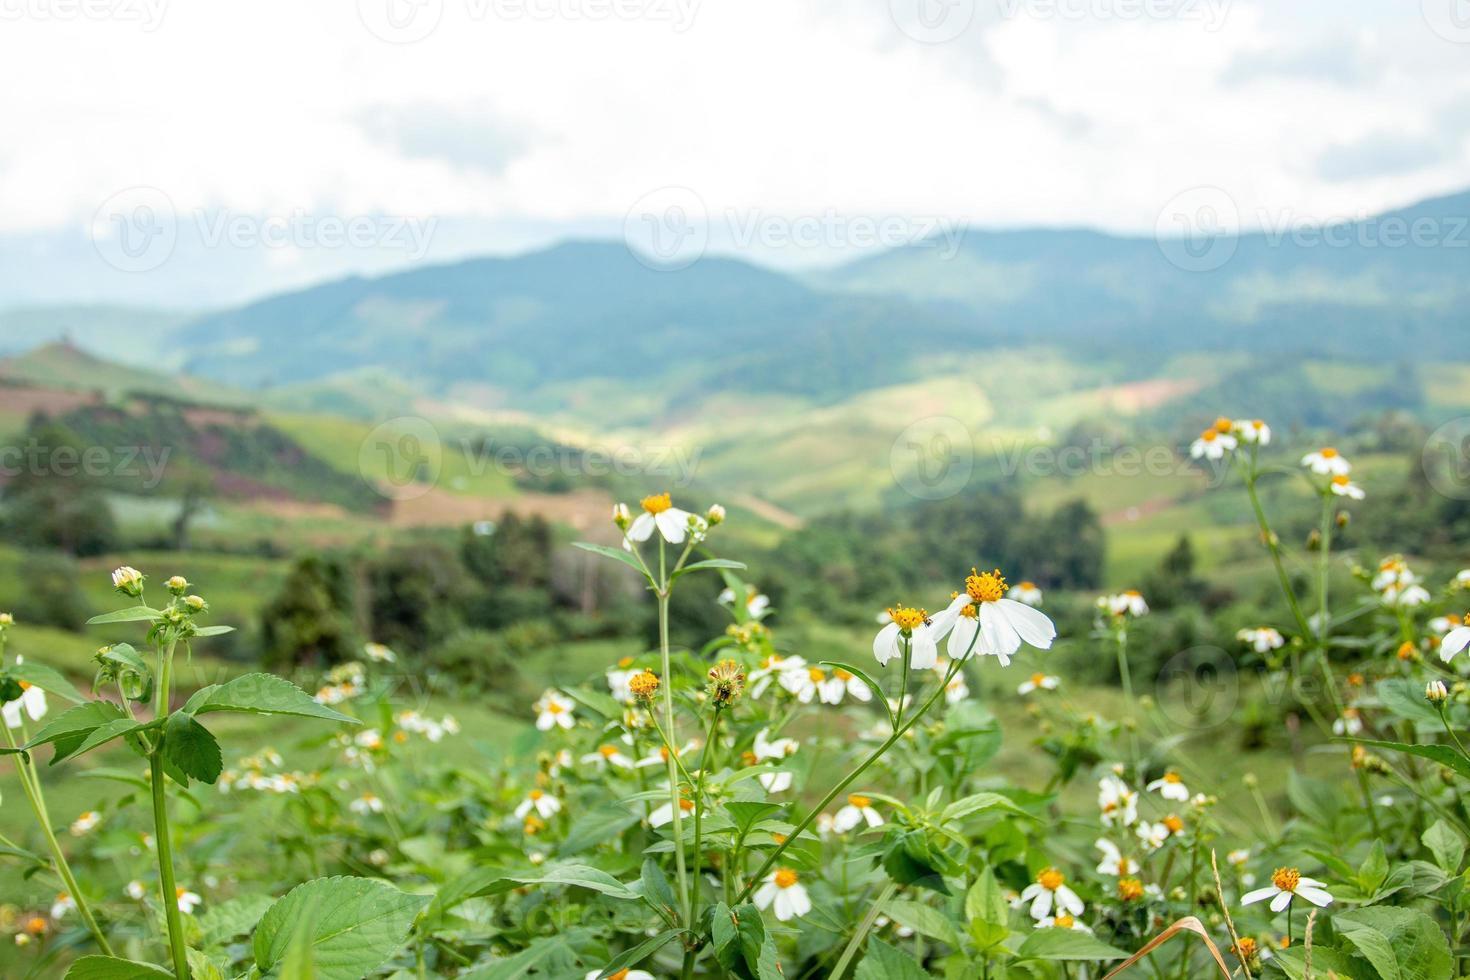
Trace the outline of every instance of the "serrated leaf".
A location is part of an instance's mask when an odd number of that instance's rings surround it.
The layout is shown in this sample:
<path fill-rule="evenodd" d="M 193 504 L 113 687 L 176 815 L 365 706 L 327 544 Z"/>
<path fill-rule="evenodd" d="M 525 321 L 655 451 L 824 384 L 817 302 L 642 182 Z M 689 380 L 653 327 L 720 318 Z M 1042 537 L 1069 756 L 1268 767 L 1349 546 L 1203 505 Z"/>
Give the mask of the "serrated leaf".
<path fill-rule="evenodd" d="M 997 809 L 1019 816 L 1031 816 L 1006 797 L 998 793 L 981 792 L 956 800 L 945 807 L 940 816 L 940 822 L 945 823 L 960 820 L 977 813 L 988 810 Z"/>
<path fill-rule="evenodd" d="M 1465 850 L 1465 840 L 1457 831 L 1442 819 L 1437 821 L 1427 829 L 1421 837 L 1421 841 L 1434 857 L 1439 868 L 1450 875 L 1457 872 L 1463 859 Z"/>
<path fill-rule="evenodd" d="M 722 805 L 730 817 L 734 826 L 742 836 L 749 833 L 752 828 L 762 820 L 783 813 L 785 805 L 761 801 L 728 801 Z"/>
<path fill-rule="evenodd" d="M 75 961 L 65 975 L 65 980 L 175 980 L 172 971 L 148 963 L 98 955 L 83 956 Z"/>
<path fill-rule="evenodd" d="M 10 677 L 41 689 L 49 694 L 53 694 L 76 704 L 86 703 L 87 699 L 58 671 L 42 664 L 27 662 L 13 665 L 4 672 Z"/>
<path fill-rule="evenodd" d="M 351 877 L 319 878 L 299 886 L 271 906 L 261 919 L 252 943 L 257 968 L 266 973 L 281 965 L 300 929 L 305 931 L 317 975 L 324 980 L 358 980 L 379 967 L 402 946 L 417 915 L 428 900 L 424 897 L 406 894 L 383 881 Z"/>
<path fill-rule="evenodd" d="M 1052 927 L 1036 929 L 1028 935 L 1017 951 L 1018 958 L 1063 961 L 1091 960 L 1101 961 L 1127 958 L 1128 954 L 1109 945 L 1082 931 Z"/>
<path fill-rule="evenodd" d="M 144 621 L 153 621 L 159 619 L 164 614 L 160 611 L 143 605 L 139 605 L 92 617 L 87 621 L 87 625 L 100 625 Z"/>
<path fill-rule="evenodd" d="M 352 724 L 361 724 L 358 720 L 338 712 L 317 702 L 303 691 L 285 679 L 267 673 L 250 673 L 218 685 L 211 685 L 196 692 L 185 704 L 182 711 L 194 715 L 220 711 L 298 716 Z"/>
<path fill-rule="evenodd" d="M 99 726 L 74 745 L 63 746 L 61 742 L 57 742 L 57 751 L 50 763 L 54 765 L 67 758 L 81 755 L 114 740 L 128 735 L 149 726 L 130 718 L 123 717 Z"/>
<path fill-rule="evenodd" d="M 965 916 L 972 921 L 979 921 L 997 926 L 1004 926 L 1009 918 L 1009 907 L 1004 894 L 990 869 L 986 868 L 977 877 L 975 882 L 966 894 L 965 905 Z"/>
<path fill-rule="evenodd" d="M 250 933 L 274 901 L 267 895 L 252 895 L 229 900 L 210 907 L 197 918 L 205 947 L 218 945 L 236 937 Z"/>
<path fill-rule="evenodd" d="M 854 980 L 929 980 L 929 976 L 913 957 L 876 937 L 869 937 L 867 944 L 867 952 L 855 970 Z"/>
<path fill-rule="evenodd" d="M 222 754 L 220 746 L 213 734 L 188 713 L 176 712 L 168 717 L 165 727 L 163 746 L 166 757 L 174 763 L 180 771 L 207 784 L 214 784 L 222 771 Z"/>
<path fill-rule="evenodd" d="M 1354 947 L 1357 954 L 1369 962 L 1384 980 L 1449 980 L 1453 975 L 1453 956 L 1443 933 L 1431 918 L 1417 910 L 1385 906 L 1373 906 L 1335 914 L 1332 923 L 1338 934 Z"/>
<path fill-rule="evenodd" d="M 61 713 L 30 739 L 24 747 L 28 750 L 63 740 L 74 739 L 77 745 L 90 732 L 99 726 L 126 716 L 122 710 L 108 701 L 89 701 Z"/>

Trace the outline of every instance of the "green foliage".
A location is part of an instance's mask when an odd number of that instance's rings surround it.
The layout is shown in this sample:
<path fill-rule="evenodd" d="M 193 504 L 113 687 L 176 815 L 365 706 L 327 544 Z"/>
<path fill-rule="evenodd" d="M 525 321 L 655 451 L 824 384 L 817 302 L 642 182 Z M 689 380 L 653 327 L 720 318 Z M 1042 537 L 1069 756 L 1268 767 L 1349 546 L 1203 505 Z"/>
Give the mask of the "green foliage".
<path fill-rule="evenodd" d="M 292 890 L 265 913 L 254 932 L 253 947 L 256 967 L 265 975 L 280 967 L 298 941 L 309 947 L 314 974 L 322 980 L 358 980 L 378 967 L 404 943 L 413 922 L 428 899 L 406 894 L 382 881 L 349 877 L 333 877 L 313 880 Z"/>

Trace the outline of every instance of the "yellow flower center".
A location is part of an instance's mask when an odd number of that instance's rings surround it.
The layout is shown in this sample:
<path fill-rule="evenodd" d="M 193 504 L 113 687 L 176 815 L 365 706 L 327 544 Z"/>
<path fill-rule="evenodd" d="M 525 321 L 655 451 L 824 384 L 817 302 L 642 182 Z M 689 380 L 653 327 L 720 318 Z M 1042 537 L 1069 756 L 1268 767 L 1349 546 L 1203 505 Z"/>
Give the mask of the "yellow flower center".
<path fill-rule="evenodd" d="M 182 887 L 176 887 L 176 898 L 182 899 L 186 892 L 186 888 Z"/>
<path fill-rule="evenodd" d="M 865 796 L 854 794 L 848 796 L 848 803 L 853 806 L 860 809 L 866 809 L 871 807 L 872 803 L 871 799 Z"/>
<path fill-rule="evenodd" d="M 680 798 L 679 804 L 682 811 L 689 812 L 694 809 L 694 802 L 685 798 Z"/>
<path fill-rule="evenodd" d="M 1165 773 L 1163 778 L 1166 783 L 1177 784 L 1182 782 L 1180 775 L 1176 772 L 1170 771 Z"/>
<path fill-rule="evenodd" d="M 617 754 L 618 750 L 614 745 L 603 745 L 598 749 L 603 758 L 609 760 Z"/>
<path fill-rule="evenodd" d="M 924 624 L 929 617 L 925 610 L 909 607 L 890 607 L 887 612 L 893 622 L 899 626 L 902 631 L 909 632 Z"/>
<path fill-rule="evenodd" d="M 1184 826 L 1181 818 L 1172 814 L 1164 818 L 1163 823 L 1165 827 L 1169 830 L 1171 834 L 1177 834 L 1181 832 Z"/>
<path fill-rule="evenodd" d="M 623 969 L 611 974 L 607 978 L 607 980 L 626 980 L 630 972 L 630 968 L 625 968 Z"/>
<path fill-rule="evenodd" d="M 1331 482 L 1338 487 L 1345 487 L 1349 485 L 1350 481 L 1349 477 L 1345 475 L 1339 474 L 1334 476 L 1333 475 Z"/>
<path fill-rule="evenodd" d="M 1002 598 L 1009 587 L 998 569 L 985 573 L 980 573 L 972 567 L 972 574 L 966 578 L 965 586 L 968 594 L 976 603 L 985 602 L 994 602 Z"/>
<path fill-rule="evenodd" d="M 844 682 L 850 681 L 855 676 L 845 670 L 839 668 L 834 670 L 834 676 L 838 679 Z"/>
<path fill-rule="evenodd" d="M 1036 673 L 1031 676 L 1031 683 L 1036 687 L 1041 687 L 1046 676 L 1040 673 Z"/>
<path fill-rule="evenodd" d="M 553 715 L 560 714 L 565 710 L 561 703 L 553 701 L 547 704 L 546 709 L 547 712 Z"/>
<path fill-rule="evenodd" d="M 1272 876 L 1272 884 L 1282 891 L 1294 892 L 1300 883 L 1301 875 L 1299 869 L 1282 867 L 1275 870 Z"/>
<path fill-rule="evenodd" d="M 1054 921 L 1054 927 L 1062 929 L 1072 929 L 1075 924 L 1075 920 L 1073 916 L 1064 914 L 1056 917 Z"/>
<path fill-rule="evenodd" d="M 1060 871 L 1055 868 L 1047 868 L 1040 873 L 1036 880 L 1042 887 L 1050 891 L 1054 891 L 1062 887 L 1065 881 L 1065 877 Z"/>
<path fill-rule="evenodd" d="M 1129 859 L 1121 856 L 1117 863 L 1117 868 L 1119 875 L 1125 875 L 1129 870 Z"/>
<path fill-rule="evenodd" d="M 1142 898 L 1144 894 L 1144 888 L 1142 882 L 1136 878 L 1120 878 L 1118 885 L 1118 894 L 1121 901 L 1135 901 Z"/>
<path fill-rule="evenodd" d="M 1028 580 L 1026 581 L 1022 581 L 1017 587 L 1024 591 L 1033 591 L 1038 587 L 1032 582 Z"/>
<path fill-rule="evenodd" d="M 640 503 L 644 511 L 650 514 L 659 514 L 672 508 L 671 495 L 667 492 L 659 494 L 651 495 L 643 498 Z"/>
<path fill-rule="evenodd" d="M 1234 427 L 1233 420 L 1223 417 L 1218 417 L 1214 425 L 1214 430 L 1221 434 L 1225 434 L 1231 432 Z"/>
<path fill-rule="evenodd" d="M 533 801 L 538 801 L 544 797 L 544 792 L 539 789 L 532 789 L 529 794 L 529 798 Z"/>
<path fill-rule="evenodd" d="M 1216 440 L 1219 434 L 1213 429 L 1206 429 L 1201 434 L 1200 438 L 1206 442 L 1212 442 Z"/>
<path fill-rule="evenodd" d="M 1332 447 L 1325 447 L 1320 450 L 1319 455 L 1325 459 L 1331 459 L 1337 457 L 1338 453 L 1336 449 Z"/>
<path fill-rule="evenodd" d="M 627 669 L 633 662 L 633 658 L 629 657 L 623 657 L 618 662 L 619 669 Z"/>
<path fill-rule="evenodd" d="M 824 671 L 818 668 L 809 668 L 809 678 L 815 683 L 821 683 L 826 679 L 826 675 Z"/>
<path fill-rule="evenodd" d="M 775 873 L 774 880 L 778 887 L 784 889 L 789 888 L 797 884 L 798 878 L 797 873 L 788 868 L 781 868 Z"/>

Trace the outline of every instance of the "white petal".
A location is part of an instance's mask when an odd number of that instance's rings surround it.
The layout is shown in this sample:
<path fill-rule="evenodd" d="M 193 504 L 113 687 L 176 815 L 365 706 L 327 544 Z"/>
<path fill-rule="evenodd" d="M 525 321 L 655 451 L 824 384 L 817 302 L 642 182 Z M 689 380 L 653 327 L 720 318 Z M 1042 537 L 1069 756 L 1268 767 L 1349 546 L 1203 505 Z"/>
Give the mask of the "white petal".
<path fill-rule="evenodd" d="M 762 909 L 769 908 L 781 889 L 773 882 L 765 882 L 756 892 L 754 896 L 754 901 L 757 906 Z"/>
<path fill-rule="evenodd" d="M 1320 888 L 1308 886 L 1304 882 L 1299 884 L 1296 893 L 1313 904 L 1322 907 L 1332 903 L 1333 899 L 1331 895 Z"/>
<path fill-rule="evenodd" d="M 1005 615 L 997 607 L 997 603 L 981 603 L 979 610 L 984 651 L 1000 658 L 1003 664 L 1008 664 L 1011 656 L 1015 654 L 1021 645 L 1021 637 Z"/>
<path fill-rule="evenodd" d="M 960 617 L 959 612 L 972 602 L 967 594 L 961 593 L 942 611 L 931 617 L 929 627 L 932 631 L 936 642 L 950 632 Z"/>
<path fill-rule="evenodd" d="M 633 521 L 627 532 L 627 538 L 636 542 L 646 542 L 652 534 L 656 526 L 654 515 L 645 512 L 639 514 Z"/>
<path fill-rule="evenodd" d="M 896 623 L 890 623 L 878 632 L 873 643 L 873 652 L 880 665 L 884 666 L 899 653 L 898 640 L 900 629 Z"/>
<path fill-rule="evenodd" d="M 914 670 L 927 670 L 932 669 L 936 666 L 938 653 L 935 639 L 929 630 L 921 627 L 912 632 L 911 641 L 910 667 Z"/>
<path fill-rule="evenodd" d="M 1024 603 L 1007 598 L 1003 598 L 994 603 L 1025 642 L 1040 649 L 1049 649 L 1056 634 L 1056 629 L 1050 618 L 1038 610 Z"/>
<path fill-rule="evenodd" d="M 1031 917 L 1038 920 L 1050 914 L 1053 902 L 1053 893 L 1043 887 L 1033 900 L 1029 912 Z"/>
<path fill-rule="evenodd" d="M 1081 915 L 1085 908 L 1079 897 L 1068 887 L 1064 885 L 1057 889 L 1056 894 L 1059 905 L 1073 915 Z"/>
<path fill-rule="evenodd" d="M 1249 892 L 1242 896 L 1241 901 L 1241 905 L 1249 905 L 1263 900 L 1277 894 L 1278 890 L 1273 886 L 1269 886 Z"/>
<path fill-rule="evenodd" d="M 966 617 L 959 617 L 949 634 L 946 647 L 950 659 L 961 660 L 967 659 L 976 653 L 979 628 L 978 620 Z"/>
<path fill-rule="evenodd" d="M 1462 626 L 1453 630 L 1445 636 L 1441 642 L 1440 655 L 1442 661 L 1448 661 L 1470 644 L 1470 626 Z"/>
<path fill-rule="evenodd" d="M 1290 903 L 1292 897 L 1292 893 L 1287 891 L 1282 891 L 1277 896 L 1270 904 L 1270 907 L 1273 912 L 1279 912 L 1285 909 Z"/>
<path fill-rule="evenodd" d="M 660 532 L 667 541 L 674 544 L 683 543 L 688 529 L 688 523 L 689 513 L 675 508 L 671 508 L 658 514 L 654 518 Z"/>

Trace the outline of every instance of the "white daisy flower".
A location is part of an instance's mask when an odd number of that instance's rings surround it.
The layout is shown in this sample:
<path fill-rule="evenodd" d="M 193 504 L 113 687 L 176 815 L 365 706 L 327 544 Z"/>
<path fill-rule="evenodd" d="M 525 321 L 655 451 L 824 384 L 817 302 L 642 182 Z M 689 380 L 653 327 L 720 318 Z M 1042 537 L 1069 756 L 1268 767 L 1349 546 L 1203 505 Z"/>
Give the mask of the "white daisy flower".
<path fill-rule="evenodd" d="M 562 809 L 562 804 L 557 798 L 539 789 L 533 789 L 514 811 L 514 816 L 518 819 L 524 819 L 533 809 L 543 819 L 550 819 Z"/>
<path fill-rule="evenodd" d="M 763 659 L 756 669 L 750 672 L 748 677 L 750 696 L 754 698 L 760 698 L 775 680 L 788 671 L 803 671 L 807 668 L 805 660 L 799 656 L 785 657 L 774 653 Z"/>
<path fill-rule="evenodd" d="M 660 827 L 673 822 L 673 802 L 665 802 L 650 813 L 648 819 L 649 825 L 654 828 Z M 694 802 L 681 796 L 679 802 L 681 814 L 692 816 L 696 809 Z"/>
<path fill-rule="evenodd" d="M 947 684 L 944 695 L 946 704 L 953 705 L 969 698 L 970 692 L 963 673 L 959 673 Z"/>
<path fill-rule="evenodd" d="M 1065 876 L 1058 869 L 1049 867 L 1042 871 L 1034 882 L 1021 892 L 1019 899 L 1022 903 L 1030 902 L 1028 912 L 1033 920 L 1041 920 L 1051 916 L 1054 908 L 1076 917 L 1084 912 L 1084 906 L 1080 899 L 1065 883 Z"/>
<path fill-rule="evenodd" d="M 68 893 L 62 892 L 57 895 L 50 909 L 50 918 L 54 920 L 60 920 L 69 912 L 76 909 L 76 902 Z"/>
<path fill-rule="evenodd" d="M 1252 852 L 1248 849 L 1236 849 L 1228 852 L 1226 856 L 1228 864 L 1238 869 L 1242 868 L 1249 860 Z"/>
<path fill-rule="evenodd" d="M 617 669 L 607 671 L 605 676 L 611 696 L 620 703 L 629 703 L 636 699 L 630 687 L 630 680 L 644 672 L 640 669 L 625 668 L 621 666 Z"/>
<path fill-rule="evenodd" d="M 381 663 L 392 663 L 397 661 L 397 655 L 392 649 L 381 643 L 369 642 L 364 645 L 364 654 L 370 660 Z"/>
<path fill-rule="evenodd" d="M 1360 713 L 1357 708 L 1348 707 L 1343 709 L 1341 716 L 1333 722 L 1332 729 L 1334 734 L 1338 736 L 1355 736 L 1361 733 L 1364 728 Z"/>
<path fill-rule="evenodd" d="M 1365 491 L 1352 482 L 1348 476 L 1340 474 L 1332 477 L 1329 485 L 1332 493 L 1339 496 L 1343 496 L 1360 501 L 1365 498 Z"/>
<path fill-rule="evenodd" d="M 202 902 L 202 897 L 181 886 L 176 888 L 176 901 L 179 911 L 185 914 L 191 914 Z"/>
<path fill-rule="evenodd" d="M 952 658 L 964 659 L 975 654 L 996 656 L 1005 667 L 1024 642 L 1039 649 L 1049 649 L 1056 634 L 1055 626 L 1047 616 L 1028 604 L 1004 597 L 1009 588 L 998 570 L 982 574 L 972 568 L 972 574 L 966 578 L 965 589 L 949 607 L 956 615 L 946 650 Z"/>
<path fill-rule="evenodd" d="M 141 881 L 136 880 L 132 880 L 127 883 L 124 890 L 126 895 L 131 899 L 137 901 L 143 900 L 147 894 L 147 890 L 145 886 Z"/>
<path fill-rule="evenodd" d="M 1297 868 L 1279 868 L 1272 874 L 1272 885 L 1242 895 L 1241 902 L 1243 906 L 1252 904 L 1270 898 L 1270 911 L 1279 913 L 1289 906 L 1294 896 L 1299 896 L 1321 908 L 1333 902 L 1333 898 L 1325 889 L 1325 884 L 1315 879 L 1302 876 Z"/>
<path fill-rule="evenodd" d="M 817 696 L 819 682 L 826 679 L 825 671 L 814 667 L 807 667 L 803 664 L 798 667 L 789 667 L 778 674 L 778 681 L 781 687 L 796 698 L 799 703 L 808 704 Z M 800 658 L 791 658 L 787 661 L 788 665 Z"/>
<path fill-rule="evenodd" d="M 1170 835 L 1169 829 L 1163 822 L 1155 823 L 1144 821 L 1137 827 L 1136 834 L 1147 851 L 1156 851 L 1164 845 Z"/>
<path fill-rule="evenodd" d="M 1448 662 L 1470 645 L 1470 626 L 1461 626 L 1451 630 L 1442 640 L 1440 646 L 1440 657 L 1442 661 Z"/>
<path fill-rule="evenodd" d="M 847 805 L 841 808 L 833 818 L 833 829 L 839 833 L 847 833 L 866 821 L 867 826 L 874 828 L 882 826 L 884 821 L 874 808 L 870 798 L 856 794 L 847 796 Z"/>
<path fill-rule="evenodd" d="M 1048 916 L 1036 921 L 1037 929 L 1048 928 L 1058 928 L 1089 933 L 1093 931 L 1070 913 L 1056 916 Z"/>
<path fill-rule="evenodd" d="M 1259 627 L 1242 629 L 1237 632 L 1237 640 L 1251 647 L 1258 653 L 1263 654 L 1282 647 L 1285 642 L 1284 638 L 1278 630 L 1270 627 Z"/>
<path fill-rule="evenodd" d="M 770 601 L 769 597 L 759 592 L 752 586 L 746 588 L 744 596 L 744 605 L 749 619 L 760 620 L 766 615 L 770 608 Z M 723 605 L 732 605 L 736 602 L 737 596 L 734 589 L 727 587 L 718 594 L 717 601 Z"/>
<path fill-rule="evenodd" d="M 1039 690 L 1055 690 L 1059 685 L 1059 678 L 1041 673 L 1034 673 L 1031 677 L 1017 687 L 1017 693 L 1024 696 Z"/>
<path fill-rule="evenodd" d="M 647 541 L 656 530 L 668 543 L 679 544 L 683 543 L 691 527 L 693 515 L 686 511 L 673 507 L 670 494 L 666 492 L 642 498 L 641 505 L 643 511 L 633 520 L 626 533 L 629 540 L 636 542 Z"/>
<path fill-rule="evenodd" d="M 80 837 L 88 833 L 99 825 L 101 821 L 101 814 L 95 811 L 85 811 L 70 826 L 70 832 L 73 836 Z"/>
<path fill-rule="evenodd" d="M 1139 617 L 1149 614 L 1149 607 L 1139 591 L 1135 590 L 1128 590 L 1124 592 L 1100 597 L 1097 601 L 1097 607 L 1102 611 L 1116 617 L 1126 616 Z"/>
<path fill-rule="evenodd" d="M 0 713 L 8 729 L 19 729 L 23 723 L 22 712 L 33 721 L 38 721 L 46 715 L 48 710 L 47 698 L 43 690 L 24 681 L 19 681 L 22 692 L 19 697 L 0 706 Z M 18 665 L 24 663 L 24 657 L 17 656 L 14 662 Z"/>
<path fill-rule="evenodd" d="M 597 751 L 581 756 L 581 762 L 586 765 L 591 765 L 594 769 L 601 771 L 609 767 L 630 770 L 634 768 L 634 762 L 616 746 L 611 744 L 600 745 Z"/>
<path fill-rule="evenodd" d="M 383 813 L 384 805 L 381 799 L 371 792 L 364 792 L 361 796 L 351 802 L 348 807 L 352 812 L 362 815 L 373 813 Z"/>
<path fill-rule="evenodd" d="M 1034 583 L 1028 580 L 1020 582 L 1009 593 L 1011 598 L 1030 606 L 1040 606 L 1043 598 L 1042 590 Z"/>
<path fill-rule="evenodd" d="M 1173 771 L 1168 771 L 1160 778 L 1151 782 L 1145 787 L 1147 791 L 1157 792 L 1165 799 L 1183 802 L 1188 801 L 1190 794 L 1178 773 Z"/>
<path fill-rule="evenodd" d="M 537 715 L 536 727 L 542 731 L 548 731 L 555 727 L 570 729 L 574 727 L 575 721 L 572 712 L 576 702 L 554 690 L 547 690 L 532 706 Z"/>
<path fill-rule="evenodd" d="M 822 703 L 834 705 L 840 704 L 845 695 L 863 703 L 871 701 L 872 693 L 865 683 L 850 672 L 837 667 L 831 674 L 818 678 L 819 671 L 814 670 L 812 676 Z"/>
<path fill-rule="evenodd" d="M 909 666 L 915 670 L 933 669 L 938 660 L 938 642 L 953 629 L 961 608 L 969 603 L 959 596 L 945 610 L 931 618 L 925 610 L 900 606 L 887 609 L 890 621 L 876 635 L 873 642 L 873 652 L 880 665 L 886 666 L 891 660 L 902 655 L 906 644 L 909 648 Z"/>
<path fill-rule="evenodd" d="M 1096 869 L 1101 874 L 1112 876 L 1121 876 L 1137 874 L 1139 868 L 1138 862 L 1130 857 L 1123 855 L 1120 849 L 1110 841 L 1104 838 L 1100 838 L 1095 842 L 1095 846 L 1103 855 Z"/>
<path fill-rule="evenodd" d="M 1213 427 L 1203 431 L 1199 437 L 1191 444 L 1190 451 L 1191 457 L 1198 459 L 1221 460 L 1226 453 L 1234 450 L 1237 446 L 1237 438 L 1230 432 L 1222 432 Z"/>
<path fill-rule="evenodd" d="M 787 921 L 810 912 L 811 904 L 807 891 L 800 883 L 796 872 L 788 868 L 779 868 L 768 876 L 752 898 L 759 909 L 773 908 L 778 921 Z"/>
<path fill-rule="evenodd" d="M 1138 793 L 1115 775 L 1106 775 L 1099 782 L 1099 790 L 1098 805 L 1103 823 L 1108 826 L 1131 826 L 1138 820 L 1137 811 Z"/>
<path fill-rule="evenodd" d="M 794 775 L 788 771 L 772 771 L 760 773 L 757 777 L 758 781 L 767 792 L 772 794 L 783 793 L 790 789 L 794 781 Z"/>
<path fill-rule="evenodd" d="M 111 579 L 114 589 L 124 594 L 134 597 L 140 596 L 145 576 L 136 569 L 129 566 L 122 566 L 111 572 Z"/>
<path fill-rule="evenodd" d="M 1326 447 L 1316 451 L 1309 453 L 1302 457 L 1301 464 L 1317 474 L 1330 476 L 1347 475 L 1351 469 L 1351 464 L 1332 447 Z"/>
<path fill-rule="evenodd" d="M 1263 421 L 1258 419 L 1246 421 L 1238 419 L 1235 424 L 1235 432 L 1242 441 L 1248 444 L 1269 445 L 1271 438 L 1271 428 Z"/>

